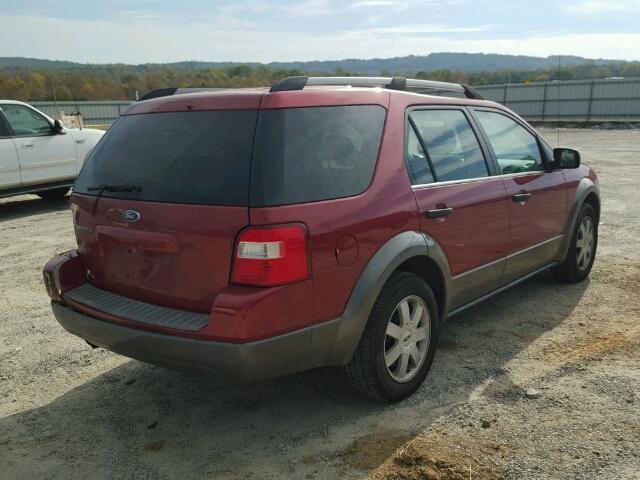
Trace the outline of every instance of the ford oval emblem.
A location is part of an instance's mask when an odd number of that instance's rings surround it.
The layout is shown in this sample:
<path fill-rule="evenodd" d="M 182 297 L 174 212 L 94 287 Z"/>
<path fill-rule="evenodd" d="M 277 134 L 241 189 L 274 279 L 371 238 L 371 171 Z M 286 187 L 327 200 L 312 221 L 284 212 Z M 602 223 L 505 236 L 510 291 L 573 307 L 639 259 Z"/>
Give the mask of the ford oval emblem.
<path fill-rule="evenodd" d="M 124 210 L 122 213 L 122 217 L 125 221 L 130 222 L 134 222 L 139 220 L 141 216 L 140 217 L 140 213 L 134 210 L 128 209 L 129 210 Z"/>

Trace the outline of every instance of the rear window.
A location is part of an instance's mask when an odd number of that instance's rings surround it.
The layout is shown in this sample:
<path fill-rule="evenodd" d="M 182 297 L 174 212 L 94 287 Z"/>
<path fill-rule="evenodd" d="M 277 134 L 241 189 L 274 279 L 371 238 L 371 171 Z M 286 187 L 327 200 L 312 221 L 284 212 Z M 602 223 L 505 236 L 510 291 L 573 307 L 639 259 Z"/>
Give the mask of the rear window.
<path fill-rule="evenodd" d="M 79 176 L 74 187 L 75 192 L 95 195 L 96 191 L 88 191 L 90 187 L 105 184 L 135 184 L 142 188 L 141 192 L 104 192 L 103 196 L 162 202 L 246 206 L 248 201 L 251 152 L 257 115 L 257 111 L 216 111 L 212 112 L 181 112 L 123 116 L 114 124 L 94 150 Z"/>
<path fill-rule="evenodd" d="M 251 188 L 251 206 L 269 206 L 302 203 L 357 195 L 365 190 L 371 181 L 378 154 L 386 110 L 379 105 L 312 107 L 261 111 L 259 116 L 254 153 Z"/>
<path fill-rule="evenodd" d="M 160 113 L 125 116 L 120 118 L 97 145 L 80 174 L 74 187 L 75 192 L 96 195 L 95 186 L 133 184 L 142 188 L 140 192 L 103 192 L 106 197 L 176 203 L 247 206 L 270 206 L 301 203 L 356 195 L 365 191 L 371 181 L 379 149 L 386 111 L 382 106 L 355 106 L 314 107 L 274 110 Z"/>

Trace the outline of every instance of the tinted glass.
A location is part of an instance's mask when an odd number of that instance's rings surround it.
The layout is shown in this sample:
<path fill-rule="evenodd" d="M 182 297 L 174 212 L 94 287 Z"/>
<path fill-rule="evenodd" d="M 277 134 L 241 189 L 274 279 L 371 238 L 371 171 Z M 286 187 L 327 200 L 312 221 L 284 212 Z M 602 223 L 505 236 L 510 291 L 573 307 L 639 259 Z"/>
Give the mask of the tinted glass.
<path fill-rule="evenodd" d="M 252 171 L 251 204 L 257 206 L 292 204 L 351 196 L 361 193 L 366 189 L 371 181 L 378 153 L 386 111 L 381 106 L 354 106 L 312 107 L 261 111 L 257 129 Z"/>
<path fill-rule="evenodd" d="M 0 137 L 8 137 L 9 133 L 7 125 L 2 113 L 2 108 L 0 105 Z"/>
<path fill-rule="evenodd" d="M 406 162 L 410 177 L 413 185 L 433 183 L 434 179 L 431 168 L 428 162 L 426 155 L 418 138 L 412 126 L 408 125 L 409 130 L 407 142 Z"/>
<path fill-rule="evenodd" d="M 488 169 L 479 143 L 465 114 L 459 110 L 423 110 L 411 112 L 411 117 L 424 142 L 438 181 L 448 181 L 474 178 L 488 176 Z"/>
<path fill-rule="evenodd" d="M 74 191 L 96 195 L 96 191 L 88 191 L 89 187 L 101 184 L 136 184 L 142 188 L 142 192 L 105 192 L 102 196 L 164 202 L 221 205 L 247 205 L 252 145 L 257 111 L 218 111 L 214 112 L 185 112 L 122 116 L 112 127 L 95 148 L 78 177 Z"/>
<path fill-rule="evenodd" d="M 19 136 L 26 136 L 47 135 L 51 133 L 51 126 L 46 118 L 35 111 L 22 105 L 10 104 L 3 104 L 2 109 L 6 119 L 13 131 L 14 135 Z"/>
<path fill-rule="evenodd" d="M 505 174 L 543 170 L 543 165 L 538 145 L 535 137 L 530 132 L 513 120 L 502 114 L 485 111 L 476 111 L 476 115 L 489 140 L 495 154 L 501 173 Z"/>

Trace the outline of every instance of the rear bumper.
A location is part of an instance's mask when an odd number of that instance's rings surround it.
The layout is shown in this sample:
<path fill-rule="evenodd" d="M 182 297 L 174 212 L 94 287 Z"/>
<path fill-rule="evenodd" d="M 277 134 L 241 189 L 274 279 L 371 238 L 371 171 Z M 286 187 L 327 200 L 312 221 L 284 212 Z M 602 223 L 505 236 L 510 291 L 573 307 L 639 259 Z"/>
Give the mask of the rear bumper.
<path fill-rule="evenodd" d="M 279 298 L 286 295 L 288 304 L 298 290 L 271 289 L 247 292 L 242 290 L 220 294 L 212 308 L 213 322 L 208 314 L 197 314 L 144 303 L 87 285 L 80 257 L 74 250 L 53 257 L 44 268 L 43 275 L 55 317 L 66 330 L 92 344 L 135 359 L 176 369 L 198 370 L 211 373 L 230 381 L 249 382 L 325 366 L 340 366 L 348 363 L 362 331 L 353 328 L 353 319 L 361 318 L 353 312 L 346 312 L 339 318 L 283 334 L 273 334 L 273 326 L 296 325 L 290 320 L 295 311 L 280 308 Z M 189 333 L 207 334 L 197 338 L 170 334 L 177 329 Z M 309 289 L 309 282 L 299 282 L 293 286 Z M 206 339 L 210 333 L 215 333 L 216 340 Z M 261 340 L 251 341 L 252 336 Z"/>
<path fill-rule="evenodd" d="M 68 331 L 95 345 L 132 358 L 150 363 L 177 369 L 199 370 L 211 373 L 230 381 L 249 382 L 301 371 L 332 363 L 326 357 L 326 353 L 312 347 L 312 337 L 321 338 L 334 333 L 336 321 L 254 342 L 238 344 L 200 340 L 161 334 L 115 324 L 81 313 L 66 305 L 52 301 L 53 312 L 59 323 Z"/>

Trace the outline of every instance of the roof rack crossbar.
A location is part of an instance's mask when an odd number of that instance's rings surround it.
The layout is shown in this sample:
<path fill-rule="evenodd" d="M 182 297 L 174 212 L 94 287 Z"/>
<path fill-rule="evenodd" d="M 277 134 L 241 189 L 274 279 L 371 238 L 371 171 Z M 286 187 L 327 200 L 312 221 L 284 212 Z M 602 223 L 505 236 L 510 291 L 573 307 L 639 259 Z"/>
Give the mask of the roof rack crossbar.
<path fill-rule="evenodd" d="M 343 86 L 366 87 L 379 87 L 405 91 L 411 91 L 417 93 L 427 93 L 424 91 L 433 90 L 448 92 L 454 92 L 464 94 L 467 98 L 478 99 L 484 99 L 481 95 L 471 87 L 465 85 L 453 83 L 430 80 L 414 79 L 406 79 L 402 77 L 309 77 L 302 76 L 298 77 L 291 77 L 285 78 L 275 83 L 271 88 L 271 92 L 302 90 L 306 86 Z"/>

